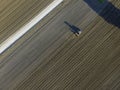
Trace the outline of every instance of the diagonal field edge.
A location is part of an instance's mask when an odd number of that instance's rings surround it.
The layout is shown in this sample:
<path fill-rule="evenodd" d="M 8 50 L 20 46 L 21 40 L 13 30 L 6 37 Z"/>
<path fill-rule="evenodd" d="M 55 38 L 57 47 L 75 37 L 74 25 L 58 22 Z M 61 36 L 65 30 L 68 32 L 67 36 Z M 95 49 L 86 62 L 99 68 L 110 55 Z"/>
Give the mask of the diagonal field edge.
<path fill-rule="evenodd" d="M 32 20 L 22 27 L 17 31 L 13 34 L 7 39 L 0 44 L 0 54 L 1 54 L 7 49 L 15 42 L 21 37 L 28 31 L 36 24 L 41 20 L 49 13 L 57 6 L 64 0 L 55 0 L 50 4 L 42 11 L 34 18 Z"/>

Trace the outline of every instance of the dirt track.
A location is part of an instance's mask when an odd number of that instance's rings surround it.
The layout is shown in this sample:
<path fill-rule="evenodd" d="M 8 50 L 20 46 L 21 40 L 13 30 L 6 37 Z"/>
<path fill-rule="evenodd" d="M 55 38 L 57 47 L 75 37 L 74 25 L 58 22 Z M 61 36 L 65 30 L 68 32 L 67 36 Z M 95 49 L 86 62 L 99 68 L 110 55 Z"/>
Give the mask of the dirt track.
<path fill-rule="evenodd" d="M 0 9 L 0 44 L 3 41 L 16 31 L 22 26 L 25 24 L 38 13 L 43 10 L 46 6 L 52 2 L 54 0 L 45 0 L 47 1 L 43 0 L 12 0 L 6 1 L 8 0 L 2 0 L 0 4 L 1 8 Z"/>

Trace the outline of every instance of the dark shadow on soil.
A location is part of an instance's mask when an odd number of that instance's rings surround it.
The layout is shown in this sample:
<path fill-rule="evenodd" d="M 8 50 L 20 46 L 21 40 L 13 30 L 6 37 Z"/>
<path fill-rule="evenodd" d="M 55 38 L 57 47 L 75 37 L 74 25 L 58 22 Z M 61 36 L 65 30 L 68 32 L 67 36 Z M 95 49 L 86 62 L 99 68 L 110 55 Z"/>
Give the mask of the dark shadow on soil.
<path fill-rule="evenodd" d="M 119 28 L 120 28 L 120 9 L 119 9 L 112 4 L 112 3 L 107 0 L 103 0 L 105 1 L 100 3 L 98 0 L 84 0 L 88 5 L 90 7 L 99 15 L 105 20 L 109 23 Z"/>

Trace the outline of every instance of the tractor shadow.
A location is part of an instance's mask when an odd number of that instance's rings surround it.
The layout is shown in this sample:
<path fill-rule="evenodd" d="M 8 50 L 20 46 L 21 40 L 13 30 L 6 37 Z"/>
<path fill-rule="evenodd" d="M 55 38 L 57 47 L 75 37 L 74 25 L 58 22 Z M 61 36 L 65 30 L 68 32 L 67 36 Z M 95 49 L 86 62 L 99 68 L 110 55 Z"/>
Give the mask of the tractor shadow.
<path fill-rule="evenodd" d="M 76 26 L 71 24 L 66 21 L 63 22 L 70 28 L 69 30 L 74 34 L 76 34 L 77 33 L 78 35 L 81 30 Z"/>

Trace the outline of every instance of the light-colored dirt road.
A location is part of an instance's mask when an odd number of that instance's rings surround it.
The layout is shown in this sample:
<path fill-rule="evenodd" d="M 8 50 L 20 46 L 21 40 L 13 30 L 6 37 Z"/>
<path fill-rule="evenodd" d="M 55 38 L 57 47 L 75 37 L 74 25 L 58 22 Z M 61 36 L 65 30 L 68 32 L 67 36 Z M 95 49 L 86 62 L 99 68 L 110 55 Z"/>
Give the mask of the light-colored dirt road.
<path fill-rule="evenodd" d="M 1 9 L 0 7 L 0 44 L 3 41 L 16 31 L 22 26 L 25 24 L 31 19 L 38 13 L 43 10 L 46 6 L 52 2 L 54 0 L 8 0 L 10 1 L 6 0 L 1 0 L 0 3 L 1 1 L 0 5 Z"/>

